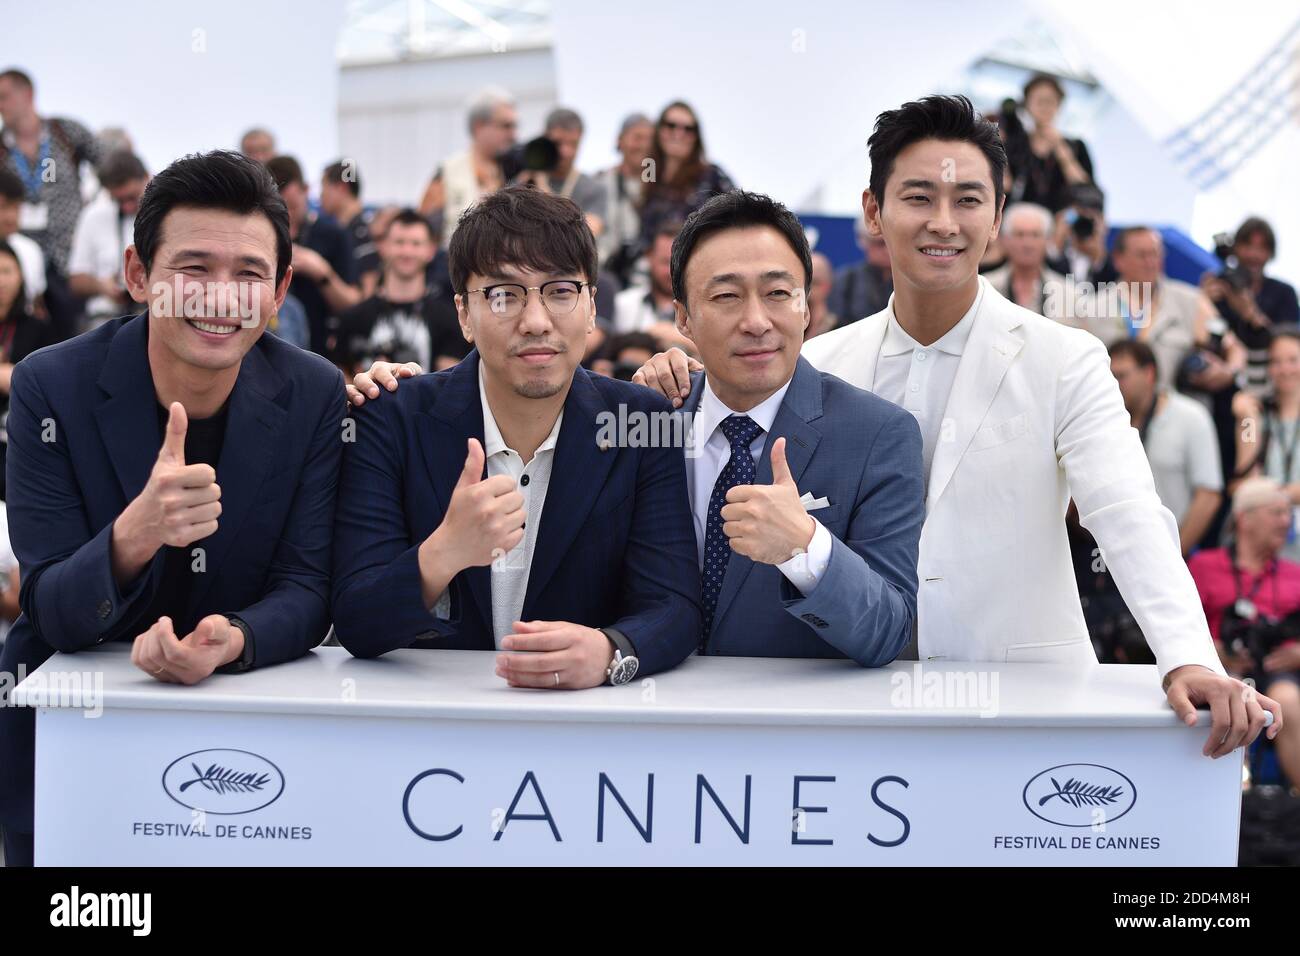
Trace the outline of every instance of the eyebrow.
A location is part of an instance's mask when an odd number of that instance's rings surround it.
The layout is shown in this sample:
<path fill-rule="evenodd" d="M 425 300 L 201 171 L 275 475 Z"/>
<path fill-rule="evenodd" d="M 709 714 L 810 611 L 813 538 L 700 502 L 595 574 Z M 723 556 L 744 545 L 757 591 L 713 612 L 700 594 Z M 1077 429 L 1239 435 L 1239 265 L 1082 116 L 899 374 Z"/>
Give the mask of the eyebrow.
<path fill-rule="evenodd" d="M 706 283 L 706 286 L 734 282 L 743 282 L 746 277 L 739 273 L 730 272 L 712 276 Z M 763 281 L 780 280 L 796 281 L 794 275 L 784 270 L 769 270 L 759 274 L 759 279 Z"/>
<path fill-rule="evenodd" d="M 911 189 L 934 190 L 938 188 L 934 181 L 923 179 L 906 179 L 899 185 L 902 190 Z M 988 192 L 989 188 L 982 180 L 965 180 L 954 183 L 956 190 Z"/>
<path fill-rule="evenodd" d="M 213 254 L 204 250 L 194 249 L 183 249 L 173 253 L 170 257 L 173 261 L 190 258 L 207 261 L 214 258 Z M 241 264 L 247 264 L 256 266 L 264 270 L 270 270 L 270 264 L 262 257 L 250 255 L 238 256 L 237 261 Z"/>

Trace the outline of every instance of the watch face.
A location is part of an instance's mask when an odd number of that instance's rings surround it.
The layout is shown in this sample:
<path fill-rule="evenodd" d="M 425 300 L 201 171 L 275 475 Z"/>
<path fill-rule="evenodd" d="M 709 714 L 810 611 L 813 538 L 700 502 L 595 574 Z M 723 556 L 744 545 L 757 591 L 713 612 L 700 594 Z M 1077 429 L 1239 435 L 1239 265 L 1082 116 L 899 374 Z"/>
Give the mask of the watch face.
<path fill-rule="evenodd" d="M 614 667 L 610 675 L 610 684 L 615 685 L 624 684 L 632 680 L 638 670 L 639 662 L 637 657 L 622 657 Z"/>

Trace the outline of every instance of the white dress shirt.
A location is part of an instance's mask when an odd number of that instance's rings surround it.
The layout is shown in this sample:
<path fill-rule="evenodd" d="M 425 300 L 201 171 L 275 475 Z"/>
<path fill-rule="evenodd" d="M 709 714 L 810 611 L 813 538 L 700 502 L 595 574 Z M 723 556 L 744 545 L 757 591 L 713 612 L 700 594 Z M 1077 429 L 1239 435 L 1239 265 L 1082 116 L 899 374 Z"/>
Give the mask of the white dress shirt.
<path fill-rule="evenodd" d="M 731 457 L 730 444 L 720 426 L 721 422 L 731 415 L 750 417 L 762 430 L 751 443 L 750 451 L 757 463 L 789 385 L 789 381 L 765 400 L 747 412 L 737 412 L 729 408 L 716 396 L 706 376 L 704 388 L 692 428 L 694 447 L 699 452 L 691 461 L 687 472 L 688 488 L 694 516 L 699 566 L 703 569 L 708 508 L 716 481 Z M 823 577 L 829 562 L 832 548 L 830 533 L 814 516 L 815 531 L 807 550 L 776 566 L 784 576 L 807 597 Z"/>
<path fill-rule="evenodd" d="M 551 431 L 526 465 L 519 454 L 505 444 L 488 402 L 480 363 L 479 387 L 484 425 L 484 447 L 487 476 L 507 475 L 515 481 L 517 491 L 524 496 L 526 516 L 523 539 L 509 552 L 491 563 L 492 623 L 495 647 L 500 650 L 502 638 L 513 632 L 513 622 L 520 620 L 537 533 L 549 485 L 556 443 L 563 419 L 563 408 L 558 416 Z"/>
<path fill-rule="evenodd" d="M 908 410 L 918 421 L 922 433 L 924 474 L 928 488 L 932 459 L 942 431 L 946 407 L 959 364 L 983 297 L 985 285 L 981 284 L 971 307 L 952 329 L 931 345 L 923 346 L 902 329 L 894 313 L 892 296 L 887 311 L 888 323 L 878 358 L 873 391 L 878 395 Z"/>

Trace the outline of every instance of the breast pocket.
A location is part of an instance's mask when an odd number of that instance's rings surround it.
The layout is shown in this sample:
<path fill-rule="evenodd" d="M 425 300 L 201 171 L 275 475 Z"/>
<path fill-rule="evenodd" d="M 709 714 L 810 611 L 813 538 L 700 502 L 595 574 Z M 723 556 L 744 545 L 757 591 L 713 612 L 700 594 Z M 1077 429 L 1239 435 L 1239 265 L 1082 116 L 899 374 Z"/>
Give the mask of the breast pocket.
<path fill-rule="evenodd" d="M 975 433 L 968 448 L 968 452 L 979 452 L 1025 438 L 1029 433 L 1027 413 L 1022 412 L 1010 418 L 983 426 Z"/>

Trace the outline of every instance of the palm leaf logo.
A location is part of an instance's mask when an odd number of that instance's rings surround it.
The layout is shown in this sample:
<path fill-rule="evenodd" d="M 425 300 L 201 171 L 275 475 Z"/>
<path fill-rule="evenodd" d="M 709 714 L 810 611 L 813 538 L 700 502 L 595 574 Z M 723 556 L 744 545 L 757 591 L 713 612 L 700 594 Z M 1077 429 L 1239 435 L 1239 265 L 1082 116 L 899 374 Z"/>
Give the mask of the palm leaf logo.
<path fill-rule="evenodd" d="M 201 770 L 196 763 L 190 762 L 195 774 L 195 778 L 182 783 L 179 787 L 180 792 L 197 783 L 207 790 L 220 794 L 236 792 L 245 793 L 260 791 L 269 781 L 270 777 L 267 773 L 242 772 L 222 767 L 214 763 L 205 770 Z"/>
<path fill-rule="evenodd" d="M 1049 778 L 1055 788 L 1055 792 L 1050 793 L 1038 800 L 1038 806 L 1043 806 L 1050 800 L 1057 797 L 1076 808 L 1084 805 L 1093 806 L 1109 805 L 1115 802 L 1123 792 L 1123 788 L 1118 786 L 1094 786 L 1070 777 L 1063 786 L 1054 778 Z"/>

